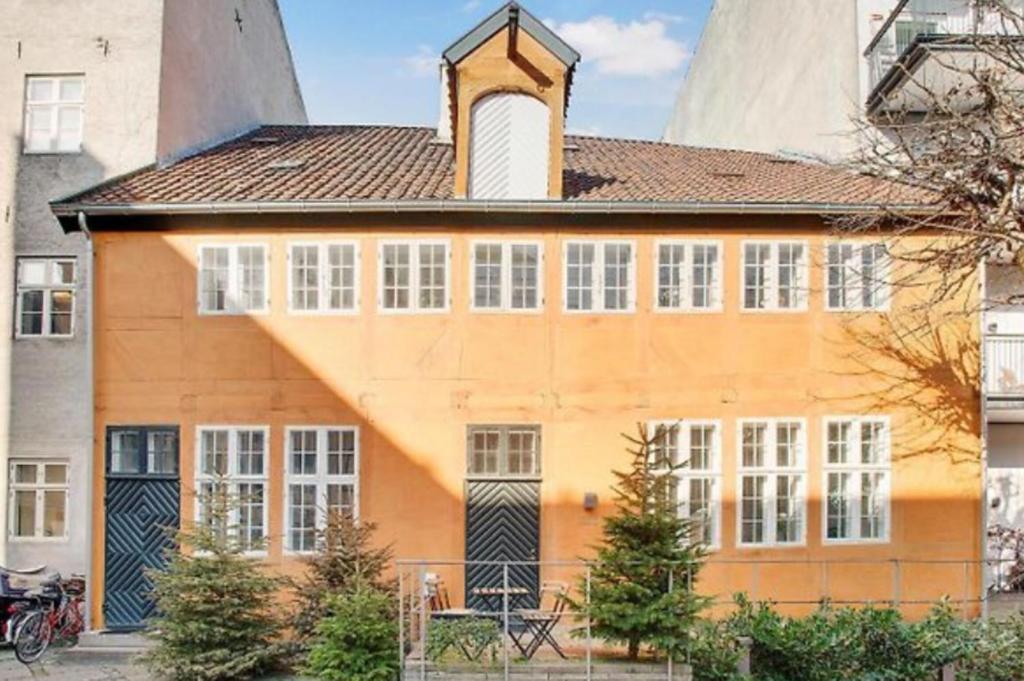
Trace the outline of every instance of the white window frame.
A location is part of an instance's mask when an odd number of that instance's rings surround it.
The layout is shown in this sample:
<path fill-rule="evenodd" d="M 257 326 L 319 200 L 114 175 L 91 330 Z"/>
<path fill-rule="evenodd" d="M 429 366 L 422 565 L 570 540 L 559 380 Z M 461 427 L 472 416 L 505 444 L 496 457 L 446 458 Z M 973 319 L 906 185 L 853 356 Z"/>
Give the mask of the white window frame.
<path fill-rule="evenodd" d="M 270 541 L 269 508 L 271 504 L 269 474 L 271 450 L 270 437 L 270 427 L 266 425 L 209 425 L 205 424 L 196 427 L 193 462 L 195 483 L 194 506 L 194 522 L 202 522 L 202 485 L 220 480 L 227 484 L 229 495 L 237 495 L 238 484 L 263 484 L 263 500 L 262 519 L 264 548 L 257 550 L 248 550 L 243 553 L 252 556 L 267 556 Z M 264 445 L 263 460 L 263 471 L 261 475 L 243 475 L 236 473 L 238 466 L 238 437 L 240 432 L 262 432 Z M 203 433 L 222 431 L 228 432 L 228 447 L 226 467 L 227 474 L 221 477 L 205 474 L 203 470 Z M 235 527 L 239 525 L 240 509 L 234 508 L 230 510 L 229 525 Z"/>
<path fill-rule="evenodd" d="M 757 418 L 737 419 L 735 456 L 737 472 L 736 487 L 736 546 L 741 549 L 805 547 L 807 543 L 808 519 L 807 422 L 805 418 L 785 417 Z M 777 480 L 780 476 L 799 477 L 798 504 L 801 520 L 799 540 L 782 542 L 777 540 Z M 762 476 L 766 478 L 764 501 L 764 542 L 744 542 L 743 537 L 743 478 Z M 765 465 L 760 467 L 744 466 L 743 455 L 743 428 L 749 425 L 766 425 L 765 454 Z M 799 426 L 797 465 L 786 467 L 778 465 L 777 433 L 779 425 L 794 424 Z"/>
<path fill-rule="evenodd" d="M 377 256 L 377 307 L 380 314 L 390 315 L 417 314 L 445 314 L 451 312 L 452 302 L 452 247 L 449 239 L 388 239 L 378 241 Z M 419 247 L 424 245 L 435 246 L 443 246 L 445 250 L 445 289 L 444 306 L 439 308 L 422 308 L 419 302 L 420 287 Z M 410 255 L 409 308 L 385 308 L 384 283 L 384 249 L 389 246 L 408 246 Z"/>
<path fill-rule="evenodd" d="M 77 310 L 78 269 L 76 257 L 19 256 L 16 261 L 15 337 L 19 339 L 36 339 L 40 338 L 59 339 L 72 339 L 75 335 L 75 319 Z M 43 291 L 42 332 L 38 334 L 23 333 L 22 318 L 23 307 L 22 294 L 29 291 Z M 50 294 L 56 291 L 71 291 L 70 332 L 67 334 L 56 334 L 51 332 L 52 298 Z M 21 284 L 21 267 L 23 262 L 45 262 L 47 281 L 43 284 Z M 69 284 L 49 281 L 53 266 L 62 263 L 70 263 L 73 268 L 73 281 Z"/>
<path fill-rule="evenodd" d="M 496 424 L 474 423 L 468 425 L 466 431 L 466 460 L 465 464 L 466 478 L 470 480 L 541 480 L 543 473 L 543 441 L 542 426 L 538 424 Z M 509 453 L 509 436 L 514 432 L 531 432 L 534 438 L 533 471 L 529 473 L 512 473 L 508 471 Z M 493 432 L 498 434 L 497 465 L 498 470 L 493 473 L 474 471 L 472 466 L 474 451 L 474 435 L 482 432 Z"/>
<path fill-rule="evenodd" d="M 677 482 L 679 510 L 680 517 L 689 518 L 689 514 L 682 512 L 684 508 L 689 509 L 689 481 L 695 479 L 708 479 L 711 484 L 711 511 L 710 516 L 711 542 L 706 546 L 710 550 L 721 550 L 722 508 L 722 425 L 721 420 L 692 419 L 680 419 L 678 420 L 655 420 L 648 423 L 649 434 L 654 435 L 659 427 L 677 429 L 677 448 L 680 458 L 685 454 L 688 464 L 692 440 L 692 429 L 702 427 L 709 427 L 713 429 L 711 444 L 711 467 L 706 469 L 693 469 L 688 465 L 679 468 L 672 472 Z"/>
<path fill-rule="evenodd" d="M 44 542 L 49 543 L 68 541 L 71 518 L 69 513 L 70 505 L 70 479 L 71 469 L 70 462 L 63 460 L 29 459 L 11 458 L 9 462 L 9 491 L 7 541 L 14 543 Z M 64 533 L 60 536 L 47 537 L 43 533 L 45 514 L 45 494 L 52 491 L 64 492 Z M 16 495 L 18 491 L 34 491 L 36 496 L 35 507 L 34 532 L 33 536 L 19 536 L 15 534 L 14 529 L 16 514 Z M 15 469 L 16 465 L 36 465 L 36 481 L 32 483 L 16 482 Z M 65 483 L 45 483 L 45 466 L 62 466 L 65 470 Z"/>
<path fill-rule="evenodd" d="M 317 316 L 332 315 L 349 316 L 359 314 L 361 306 L 361 254 L 359 241 L 354 240 L 330 240 L 326 241 L 298 241 L 288 242 L 286 246 L 287 278 L 286 292 L 287 298 L 287 310 L 289 314 L 300 316 Z M 314 309 L 302 309 L 294 307 L 294 279 L 292 270 L 294 262 L 293 252 L 297 248 L 317 248 L 318 307 Z M 329 253 L 331 248 L 336 246 L 353 248 L 353 306 L 349 308 L 333 308 L 329 306 L 330 280 Z"/>
<path fill-rule="evenodd" d="M 198 316 L 259 316 L 268 314 L 270 310 L 270 303 L 272 279 L 270 265 L 271 260 L 270 245 L 264 242 L 238 242 L 234 243 L 200 243 L 197 248 L 197 275 L 196 294 Z M 204 304 L 203 278 L 204 250 L 226 248 L 228 252 L 228 285 L 225 310 L 207 309 Z M 239 248 L 263 248 L 264 288 L 263 305 L 258 308 L 246 309 L 239 305 L 241 294 L 243 273 L 239 260 Z"/>
<path fill-rule="evenodd" d="M 656 313 L 683 314 L 697 314 L 720 313 L 723 308 L 723 256 L 724 246 L 722 240 L 688 239 L 659 239 L 654 242 L 653 263 L 653 306 Z M 686 294 L 686 302 L 677 306 L 662 304 L 660 298 L 660 279 L 661 269 L 660 252 L 662 246 L 680 246 L 684 248 L 683 272 L 679 286 Z M 710 288 L 711 304 L 705 307 L 693 306 L 693 286 L 694 248 L 699 246 L 716 248 L 716 257 L 712 264 L 712 280 Z"/>
<path fill-rule="evenodd" d="M 605 314 L 614 315 L 636 313 L 637 267 L 637 244 L 635 240 L 625 239 L 570 239 L 563 242 L 562 255 L 562 309 L 564 313 L 572 315 L 584 315 Z M 594 245 L 595 257 L 592 267 L 592 281 L 591 285 L 592 307 L 585 309 L 570 309 L 568 303 L 568 256 L 570 247 L 576 245 Z M 627 303 L 625 309 L 610 309 L 605 307 L 605 248 L 608 245 L 629 246 L 631 257 L 628 264 L 627 274 L 628 278 Z"/>
<path fill-rule="evenodd" d="M 822 448 L 821 459 L 823 467 L 822 478 L 821 528 L 823 545 L 872 544 L 885 544 L 891 542 L 892 514 L 892 434 L 890 417 L 881 415 L 833 415 L 822 418 Z M 854 456 L 859 456 L 861 447 L 861 425 L 870 423 L 882 425 L 884 437 L 881 463 L 875 464 L 864 464 L 857 461 L 840 464 L 829 463 L 829 424 L 851 423 L 854 436 L 850 447 Z M 850 538 L 828 538 L 829 473 L 850 473 L 852 484 L 847 493 L 847 500 L 855 509 Z M 879 537 L 862 537 L 860 504 L 862 487 L 861 478 L 862 473 L 881 473 L 884 497 L 882 522 L 883 530 Z"/>
<path fill-rule="evenodd" d="M 545 270 L 544 242 L 533 240 L 516 240 L 480 239 L 470 241 L 469 286 L 470 309 L 474 312 L 488 314 L 537 314 L 543 312 L 545 304 L 544 288 Z M 536 288 L 537 306 L 517 308 L 512 306 L 512 249 L 517 246 L 525 246 L 537 248 L 537 284 Z M 501 246 L 500 305 L 496 307 L 480 306 L 476 297 L 476 284 L 477 246 Z"/>
<path fill-rule="evenodd" d="M 86 78 L 82 72 L 75 74 L 32 74 L 25 77 L 23 104 L 24 104 L 22 150 L 25 155 L 52 155 L 81 154 L 84 139 Z M 76 108 L 79 113 L 79 126 L 77 143 L 72 149 L 59 149 L 59 113 L 62 108 L 67 109 Z M 34 114 L 45 112 L 49 108 L 50 136 L 48 147 L 44 149 L 30 148 L 32 118 Z M 54 98 L 41 101 L 30 101 L 29 96 L 32 83 L 47 80 L 52 82 Z M 60 99 L 60 89 L 62 81 L 80 80 L 82 95 L 81 99 L 64 101 Z"/>
<path fill-rule="evenodd" d="M 809 244 L 806 240 L 792 239 L 749 239 L 740 241 L 739 294 L 740 311 L 744 313 L 799 313 L 808 311 L 809 285 Z M 748 245 L 770 245 L 770 256 L 766 266 L 765 287 L 765 307 L 748 307 L 746 303 L 746 281 L 745 277 L 747 266 L 746 250 Z M 789 307 L 780 307 L 778 279 L 779 263 L 779 251 L 781 245 L 802 246 L 802 255 L 796 271 L 798 280 L 796 288 L 799 304 Z"/>
<path fill-rule="evenodd" d="M 286 427 L 284 433 L 284 516 L 283 520 L 284 532 L 284 550 L 286 554 L 307 554 L 315 552 L 315 548 L 311 550 L 292 549 L 291 542 L 292 521 L 291 516 L 291 485 L 316 485 L 316 514 L 315 529 L 322 530 L 327 524 L 327 488 L 329 484 L 351 485 L 353 489 L 353 517 L 359 518 L 360 487 L 359 483 L 360 465 L 360 431 L 358 426 L 344 425 L 292 425 Z M 354 442 L 354 465 L 352 474 L 328 474 L 327 442 L 329 432 L 349 432 L 353 434 Z M 317 444 L 317 470 L 315 474 L 309 475 L 289 472 L 292 454 L 292 434 L 296 432 L 315 432 Z"/>
<path fill-rule="evenodd" d="M 891 289 L 891 263 L 885 243 L 881 241 L 844 241 L 827 241 L 824 247 L 823 278 L 823 287 L 826 310 L 832 312 L 885 312 L 890 309 Z M 838 306 L 831 305 L 831 295 L 830 276 L 833 269 L 830 258 L 832 247 L 852 247 L 852 257 L 855 263 L 863 264 L 862 255 L 864 247 L 882 247 L 884 254 L 876 264 L 877 270 L 881 272 L 876 278 L 877 286 L 876 295 L 879 301 L 878 305 L 868 306 L 863 305 L 864 282 L 861 269 L 857 268 L 846 273 L 848 278 L 843 287 L 846 304 Z M 854 304 L 848 303 L 852 299 Z"/>

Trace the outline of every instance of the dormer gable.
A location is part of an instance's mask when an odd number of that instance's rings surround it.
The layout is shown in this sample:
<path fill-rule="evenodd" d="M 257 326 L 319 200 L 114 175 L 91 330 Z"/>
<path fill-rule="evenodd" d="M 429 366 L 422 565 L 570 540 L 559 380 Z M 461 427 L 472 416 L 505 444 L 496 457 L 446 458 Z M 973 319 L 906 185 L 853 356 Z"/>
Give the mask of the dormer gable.
<path fill-rule="evenodd" d="M 455 197 L 488 200 L 538 200 L 563 198 L 562 175 L 563 167 L 564 125 L 572 77 L 580 55 L 545 25 L 515 2 L 504 6 L 457 41 L 444 52 L 443 68 L 447 71 L 452 134 L 455 153 Z"/>

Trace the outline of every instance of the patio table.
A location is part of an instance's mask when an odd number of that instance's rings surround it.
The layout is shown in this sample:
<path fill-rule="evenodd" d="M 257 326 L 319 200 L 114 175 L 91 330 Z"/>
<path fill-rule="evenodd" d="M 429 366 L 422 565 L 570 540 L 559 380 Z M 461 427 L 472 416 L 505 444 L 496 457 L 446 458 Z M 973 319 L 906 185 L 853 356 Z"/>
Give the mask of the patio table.
<path fill-rule="evenodd" d="M 471 589 L 471 594 L 481 599 L 489 611 L 500 612 L 505 608 L 505 596 L 508 595 L 508 605 L 509 613 L 520 608 L 521 602 L 534 593 L 530 589 L 523 587 L 510 587 L 506 589 L 502 587 L 483 587 Z"/>

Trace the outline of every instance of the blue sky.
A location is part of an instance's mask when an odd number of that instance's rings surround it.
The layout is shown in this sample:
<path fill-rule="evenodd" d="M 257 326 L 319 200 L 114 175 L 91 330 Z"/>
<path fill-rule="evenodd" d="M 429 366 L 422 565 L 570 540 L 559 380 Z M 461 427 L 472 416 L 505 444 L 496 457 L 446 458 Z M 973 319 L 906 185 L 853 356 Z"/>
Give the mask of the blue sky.
<path fill-rule="evenodd" d="M 502 4 L 499 0 L 279 0 L 311 123 L 358 123 L 436 125 L 439 103 L 436 62 L 442 50 Z M 584 56 L 576 76 L 568 120 L 568 130 L 579 133 L 657 139 L 663 131 L 712 0 L 527 0 L 523 6 L 553 27 Z"/>

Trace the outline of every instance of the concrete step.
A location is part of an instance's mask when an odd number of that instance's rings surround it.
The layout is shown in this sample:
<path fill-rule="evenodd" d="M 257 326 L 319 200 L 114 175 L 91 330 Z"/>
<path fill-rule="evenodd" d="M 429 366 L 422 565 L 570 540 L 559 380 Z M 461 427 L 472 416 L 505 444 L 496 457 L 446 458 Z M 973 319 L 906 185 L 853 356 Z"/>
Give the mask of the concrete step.
<path fill-rule="evenodd" d="M 152 642 L 145 638 L 140 632 L 114 632 L 99 630 L 80 634 L 77 647 L 87 649 L 107 648 L 126 649 L 131 649 L 142 651 L 152 647 Z"/>

